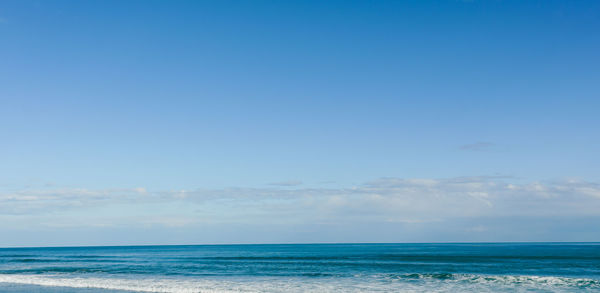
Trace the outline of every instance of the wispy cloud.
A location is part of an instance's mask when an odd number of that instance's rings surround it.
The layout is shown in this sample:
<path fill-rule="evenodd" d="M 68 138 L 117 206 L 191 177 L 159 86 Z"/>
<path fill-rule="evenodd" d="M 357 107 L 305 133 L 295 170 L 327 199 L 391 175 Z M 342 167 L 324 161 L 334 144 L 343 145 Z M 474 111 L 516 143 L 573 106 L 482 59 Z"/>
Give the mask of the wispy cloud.
<path fill-rule="evenodd" d="M 145 188 L 117 189 L 107 189 L 99 190 L 80 188 L 61 188 L 53 189 L 49 188 L 31 189 L 27 189 L 0 193 L 0 212 L 3 214 L 11 214 L 24 215 L 53 212 L 59 210 L 74 208 L 83 208 L 91 206 L 97 206 L 116 203 L 131 202 L 139 200 L 147 201 L 154 197 L 148 197 L 142 198 L 146 193 Z"/>
<path fill-rule="evenodd" d="M 95 190 L 85 189 L 57 189 L 25 190 L 0 194 L 0 210 L 3 215 L 31 216 L 73 210 L 83 210 L 108 216 L 99 211 L 103 206 L 135 206 L 136 214 L 153 216 L 162 211 L 165 205 L 178 203 L 187 207 L 210 208 L 204 214 L 215 212 L 211 216 L 213 221 L 266 221 L 281 217 L 290 222 L 317 221 L 331 222 L 358 221 L 379 221 L 417 223 L 460 217 L 509 216 L 590 215 L 600 216 L 600 185 L 592 182 L 572 180 L 520 183 L 511 183 L 500 177 L 477 176 L 440 179 L 418 178 L 383 178 L 360 185 L 343 188 L 274 188 L 240 188 L 161 191 L 149 191 L 143 188 Z M 186 224 L 193 215 L 190 211 L 183 222 L 180 217 L 174 223 Z M 220 215 L 220 209 L 228 211 L 227 215 Z M 162 217 L 162 222 L 169 222 Z"/>
<path fill-rule="evenodd" d="M 276 186 L 298 186 L 303 184 L 303 182 L 298 180 L 287 180 L 289 181 L 284 181 L 269 183 L 269 185 Z"/>
<path fill-rule="evenodd" d="M 51 187 L 0 192 L 0 233 L 10 236 L 11 231 L 45 231 L 49 233 L 64 231 L 73 239 L 78 239 L 74 231 L 105 231 L 128 231 L 153 243 L 164 243 L 163 237 L 147 235 L 147 231 L 164 235 L 170 231 L 186 231 L 180 240 L 200 243 L 229 241 L 236 242 L 294 241 L 298 242 L 331 241 L 426 241 L 552 241 L 560 240 L 597 241 L 600 225 L 600 184 L 581 180 L 568 180 L 523 182 L 519 179 L 489 176 L 447 178 L 382 178 L 354 186 L 327 188 L 311 188 L 300 186 L 274 186 L 266 188 L 234 188 L 154 191 L 143 188 L 113 189 L 56 188 Z M 576 238 L 556 238 L 561 232 L 578 233 Z M 205 231 L 201 238 L 191 231 Z M 555 231 L 547 235 L 545 231 Z"/>
<path fill-rule="evenodd" d="M 476 143 L 467 144 L 460 146 L 460 149 L 464 151 L 485 151 L 489 150 L 495 146 L 493 143 L 487 142 L 474 142 Z"/>

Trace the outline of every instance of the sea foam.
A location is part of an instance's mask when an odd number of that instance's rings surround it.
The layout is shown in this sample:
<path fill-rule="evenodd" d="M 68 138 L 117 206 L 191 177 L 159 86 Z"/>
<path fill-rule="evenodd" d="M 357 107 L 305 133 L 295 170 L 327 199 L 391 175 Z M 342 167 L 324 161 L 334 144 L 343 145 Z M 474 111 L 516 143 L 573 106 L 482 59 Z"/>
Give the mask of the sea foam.
<path fill-rule="evenodd" d="M 117 278 L 85 277 L 44 276 L 30 275 L 0 275 L 0 283 L 9 283 L 57 287 L 88 288 L 164 293 L 231 292 L 392 292 L 518 292 L 541 291 L 566 292 L 579 291 L 600 291 L 600 284 L 598 280 L 579 278 L 528 276 L 495 276 L 460 274 L 407 274 L 391 278 L 387 277 L 376 278 L 368 277 L 311 279 L 307 278 L 226 278 L 218 279 L 196 278 L 145 278 L 139 279 Z"/>

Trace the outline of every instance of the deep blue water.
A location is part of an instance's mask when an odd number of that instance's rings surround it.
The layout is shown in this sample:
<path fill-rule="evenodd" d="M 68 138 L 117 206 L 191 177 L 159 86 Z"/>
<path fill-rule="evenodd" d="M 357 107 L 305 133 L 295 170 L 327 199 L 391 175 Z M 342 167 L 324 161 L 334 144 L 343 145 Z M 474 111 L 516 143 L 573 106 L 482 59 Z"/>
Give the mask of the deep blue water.
<path fill-rule="evenodd" d="M 23 292 L 27 291 L 48 292 L 62 286 L 62 291 L 117 290 L 149 292 L 327 292 L 371 291 L 386 292 L 457 292 L 497 292 L 504 291 L 551 292 L 600 291 L 600 243 L 541 243 L 467 244 L 352 244 L 242 245 L 162 246 L 30 248 L 0 249 L 0 291 Z"/>

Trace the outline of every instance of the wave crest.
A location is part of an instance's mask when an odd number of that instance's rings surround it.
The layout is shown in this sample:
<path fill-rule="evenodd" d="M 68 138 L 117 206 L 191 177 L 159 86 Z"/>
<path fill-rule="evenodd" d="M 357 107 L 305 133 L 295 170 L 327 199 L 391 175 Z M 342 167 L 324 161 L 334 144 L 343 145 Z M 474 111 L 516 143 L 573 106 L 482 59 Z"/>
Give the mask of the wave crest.
<path fill-rule="evenodd" d="M 454 274 L 443 274 L 408 274 L 393 276 L 359 276 L 352 278 L 325 278 L 321 279 L 301 278 L 218 278 L 213 279 L 209 278 L 145 278 L 141 279 L 88 277 L 49 276 L 10 274 L 0 275 L 0 283 L 79 288 L 89 288 L 143 292 L 163 293 L 232 292 L 347 292 L 384 291 L 409 292 L 476 292 L 487 291 L 500 292 L 504 291 L 509 292 L 522 289 L 536 291 L 571 291 L 575 289 L 600 290 L 600 280 L 580 278 L 557 277 L 547 276 L 513 276 Z"/>

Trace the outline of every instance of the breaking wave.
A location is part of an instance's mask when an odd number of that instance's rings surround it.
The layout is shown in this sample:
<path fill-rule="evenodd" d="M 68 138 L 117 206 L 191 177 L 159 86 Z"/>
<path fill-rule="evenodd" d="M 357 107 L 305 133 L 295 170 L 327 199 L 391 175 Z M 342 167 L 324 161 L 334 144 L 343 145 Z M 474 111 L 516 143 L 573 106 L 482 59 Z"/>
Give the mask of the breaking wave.
<path fill-rule="evenodd" d="M 410 274 L 375 276 L 358 276 L 346 278 L 217 278 L 142 278 L 142 279 L 102 277 L 76 277 L 2 274 L 0 278 L 0 283 L 7 283 L 57 287 L 88 288 L 131 291 L 138 292 L 172 293 L 221 292 L 363 292 L 367 291 L 372 292 L 478 292 L 551 291 L 555 292 L 590 291 L 600 292 L 600 280 L 581 278 L 555 277 L 549 276 L 531 276 L 452 274 Z"/>

